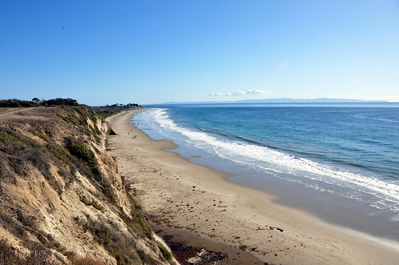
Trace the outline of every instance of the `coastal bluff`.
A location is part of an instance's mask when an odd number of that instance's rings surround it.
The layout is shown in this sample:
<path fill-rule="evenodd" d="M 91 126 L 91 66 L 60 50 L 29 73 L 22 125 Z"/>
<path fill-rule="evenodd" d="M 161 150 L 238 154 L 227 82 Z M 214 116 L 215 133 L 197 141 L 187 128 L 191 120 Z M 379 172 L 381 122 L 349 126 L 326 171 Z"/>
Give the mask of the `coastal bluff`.
<path fill-rule="evenodd" d="M 89 108 L 81 107 L 58 106 L 58 107 L 41 107 L 0 110 L 0 264 L 173 264 L 170 254 L 163 245 L 155 240 L 153 232 L 139 206 L 126 190 L 124 180 L 114 159 L 107 150 L 106 137 L 112 130 L 106 121 Z"/>

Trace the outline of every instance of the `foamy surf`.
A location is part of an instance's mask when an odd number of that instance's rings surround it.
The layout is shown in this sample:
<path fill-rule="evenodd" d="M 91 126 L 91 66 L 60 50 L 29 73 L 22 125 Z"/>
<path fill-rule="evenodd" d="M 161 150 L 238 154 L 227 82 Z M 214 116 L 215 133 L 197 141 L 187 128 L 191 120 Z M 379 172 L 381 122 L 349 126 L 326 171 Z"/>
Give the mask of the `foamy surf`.
<path fill-rule="evenodd" d="M 149 124 L 160 133 L 169 137 L 181 138 L 184 137 L 186 143 L 196 148 L 199 148 L 227 160 L 249 167 L 255 168 L 264 172 L 289 181 L 294 181 L 310 188 L 323 192 L 339 192 L 334 186 L 352 190 L 354 193 L 346 192 L 338 195 L 360 201 L 367 202 L 371 206 L 378 209 L 388 210 L 395 213 L 399 213 L 399 191 L 397 182 L 382 181 L 376 177 L 357 174 L 338 167 L 322 164 L 309 159 L 291 155 L 282 151 L 269 148 L 252 142 L 235 140 L 220 133 L 192 128 L 188 128 L 180 126 L 173 121 L 168 114 L 166 109 L 152 109 L 147 112 L 147 119 L 151 121 Z M 319 182 L 319 184 L 309 183 L 306 179 Z M 328 188 L 323 187 L 323 183 L 328 184 Z M 288 178 L 287 175 L 294 176 Z"/>

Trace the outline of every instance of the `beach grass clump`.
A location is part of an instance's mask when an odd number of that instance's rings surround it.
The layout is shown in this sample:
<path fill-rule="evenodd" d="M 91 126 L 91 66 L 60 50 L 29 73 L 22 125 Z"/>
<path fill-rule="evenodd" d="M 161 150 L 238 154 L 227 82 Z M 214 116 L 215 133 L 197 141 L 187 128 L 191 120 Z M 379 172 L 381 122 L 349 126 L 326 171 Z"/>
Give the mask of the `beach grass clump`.
<path fill-rule="evenodd" d="M 34 135 L 38 137 L 47 142 L 48 140 L 49 142 L 49 137 L 45 134 L 38 132 L 32 132 L 33 134 Z"/>
<path fill-rule="evenodd" d="M 87 146 L 87 145 L 82 142 L 78 141 L 73 139 L 69 144 L 69 150 L 71 154 L 81 159 L 90 164 L 94 164 L 96 163 L 94 154 Z"/>
<path fill-rule="evenodd" d="M 115 205 L 118 205 L 118 197 L 113 188 L 107 179 L 104 179 L 103 182 L 102 189 L 103 193 L 110 201 L 112 203 Z"/>
<path fill-rule="evenodd" d="M 112 204 L 118 205 L 118 197 L 111 184 L 108 179 L 104 178 L 99 166 L 98 162 L 95 156 L 93 151 L 84 143 L 78 140 L 72 138 L 68 140 L 68 147 L 69 151 L 72 155 L 78 159 L 74 164 L 76 165 L 83 174 L 90 177 L 94 180 L 98 181 L 101 185 L 101 190 L 105 197 L 109 199 Z"/>
<path fill-rule="evenodd" d="M 132 207 L 132 209 L 130 213 L 130 215 L 125 214 L 121 209 L 120 212 L 120 216 L 127 226 L 137 233 L 140 237 L 144 238 L 145 237 L 150 239 L 153 240 L 153 234 L 152 229 L 146 218 L 143 213 L 139 208 Z"/>
<path fill-rule="evenodd" d="M 50 170 L 52 160 L 49 156 L 49 150 L 34 139 L 23 135 L 15 130 L 8 128 L 2 128 L 0 131 L 0 144 L 2 160 L 0 164 L 0 181 L 3 181 L 12 183 L 16 183 L 17 175 L 29 179 L 31 178 L 32 170 L 33 166 L 40 171 L 49 183 L 58 193 L 62 193 L 62 188 L 53 175 Z"/>
<path fill-rule="evenodd" d="M 40 145 L 38 142 L 31 138 L 25 136 L 10 128 L 2 128 L 0 132 L 0 141 L 6 143 L 4 144 L 13 145 L 19 147 L 39 147 Z"/>
<path fill-rule="evenodd" d="M 80 131 L 89 136 L 93 137 L 98 144 L 101 140 L 100 134 L 101 136 L 101 132 L 95 124 L 97 123 L 98 119 L 101 119 L 96 112 L 86 107 L 64 107 L 62 112 L 56 114 L 65 121 L 72 124 L 77 127 Z M 91 121 L 91 123 L 88 122 Z"/>
<path fill-rule="evenodd" d="M 137 201 L 132 197 L 130 193 L 126 193 L 126 195 L 128 199 L 132 206 L 131 208 L 130 217 L 126 219 L 122 218 L 129 227 L 136 231 L 140 231 L 140 235 L 148 238 L 152 240 L 154 239 L 152 229 L 147 219 L 143 213 L 142 210 L 141 205 L 139 205 Z"/>
<path fill-rule="evenodd" d="M 138 224 L 140 228 L 142 235 L 143 235 L 150 239 L 153 239 L 153 236 L 152 229 L 146 218 L 143 213 L 140 206 L 140 208 L 133 207 L 130 214 L 131 216 L 132 222 L 137 225 Z"/>
<path fill-rule="evenodd" d="M 135 240 L 120 234 L 112 229 L 112 228 L 103 223 L 92 221 L 87 228 L 91 230 L 93 235 L 95 235 L 95 240 L 100 244 L 104 246 L 108 253 L 116 259 L 118 265 L 142 264 L 141 259 L 136 251 L 132 251 L 135 247 Z"/>
<path fill-rule="evenodd" d="M 157 244 L 159 249 L 161 252 L 163 256 L 167 261 L 171 262 L 172 260 L 172 255 L 170 251 L 161 243 L 157 241 L 156 242 Z"/>
<path fill-rule="evenodd" d="M 48 143 L 47 146 L 47 150 L 51 152 L 56 158 L 64 163 L 69 164 L 70 160 L 71 162 L 72 157 L 71 153 L 63 147 L 63 146 L 52 143 Z"/>
<path fill-rule="evenodd" d="M 81 163 L 76 163 L 83 174 L 84 174 L 98 181 L 102 181 L 102 174 L 100 169 L 96 158 L 93 151 L 83 142 L 73 138 L 67 138 L 67 147 L 71 155 L 77 158 Z"/>
<path fill-rule="evenodd" d="M 99 117 L 104 121 L 105 121 L 105 119 L 111 116 L 117 114 L 115 113 L 98 113 Z"/>
<path fill-rule="evenodd" d="M 71 155 L 77 159 L 73 164 L 77 166 L 81 172 L 83 174 L 91 178 L 101 184 L 101 190 L 105 197 L 109 199 L 112 204 L 118 205 L 118 197 L 111 184 L 108 179 L 104 177 L 101 171 L 96 157 L 93 151 L 83 142 L 73 138 L 69 138 L 67 146 L 69 151 Z"/>

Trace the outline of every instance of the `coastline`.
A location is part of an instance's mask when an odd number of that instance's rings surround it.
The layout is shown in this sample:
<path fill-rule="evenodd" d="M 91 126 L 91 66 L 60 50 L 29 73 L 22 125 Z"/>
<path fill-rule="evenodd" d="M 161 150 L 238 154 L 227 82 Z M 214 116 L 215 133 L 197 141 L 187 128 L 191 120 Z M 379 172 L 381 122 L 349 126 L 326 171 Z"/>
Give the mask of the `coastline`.
<path fill-rule="evenodd" d="M 130 186 L 132 195 L 141 203 L 144 211 L 157 225 L 154 229 L 166 231 L 174 234 L 178 233 L 177 238 L 184 240 L 189 244 L 206 247 L 210 250 L 226 252 L 235 263 L 228 264 L 261 264 L 265 262 L 283 264 L 392 264 L 399 259 L 399 251 L 392 248 L 376 239 L 348 229 L 329 224 L 305 212 L 276 203 L 277 197 L 262 191 L 237 184 L 227 180 L 228 174 L 192 163 L 173 152 L 163 151 L 176 147 L 168 140 L 155 141 L 131 124 L 131 119 L 137 109 L 112 116 L 107 119 L 117 135 L 108 138 L 109 147 L 113 156 L 117 158 L 119 169 Z"/>

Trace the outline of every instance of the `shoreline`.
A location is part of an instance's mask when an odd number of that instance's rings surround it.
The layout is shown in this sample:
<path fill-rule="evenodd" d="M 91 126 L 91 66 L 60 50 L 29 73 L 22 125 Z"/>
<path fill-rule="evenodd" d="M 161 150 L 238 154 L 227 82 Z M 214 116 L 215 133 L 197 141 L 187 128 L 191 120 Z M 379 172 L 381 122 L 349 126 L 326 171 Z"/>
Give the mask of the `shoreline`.
<path fill-rule="evenodd" d="M 300 210 L 276 203 L 277 197 L 264 191 L 244 186 L 227 180 L 229 174 L 216 171 L 210 168 L 192 163 L 173 152 L 164 151 L 167 149 L 172 149 L 176 146 L 168 140 L 153 140 L 131 123 L 131 119 L 137 109 L 112 116 L 107 119 L 113 129 L 118 135 L 109 137 L 108 141 L 112 155 L 116 158 L 120 170 L 130 186 L 132 195 L 140 202 L 145 213 L 161 227 L 157 229 L 181 234 L 176 237 L 190 244 L 201 244 L 201 239 L 206 247 L 215 241 L 215 251 L 224 250 L 236 263 L 228 264 L 261 264 L 265 263 L 294 264 L 392 264 L 399 259 L 399 251 L 371 237 L 352 230 L 327 223 Z"/>

